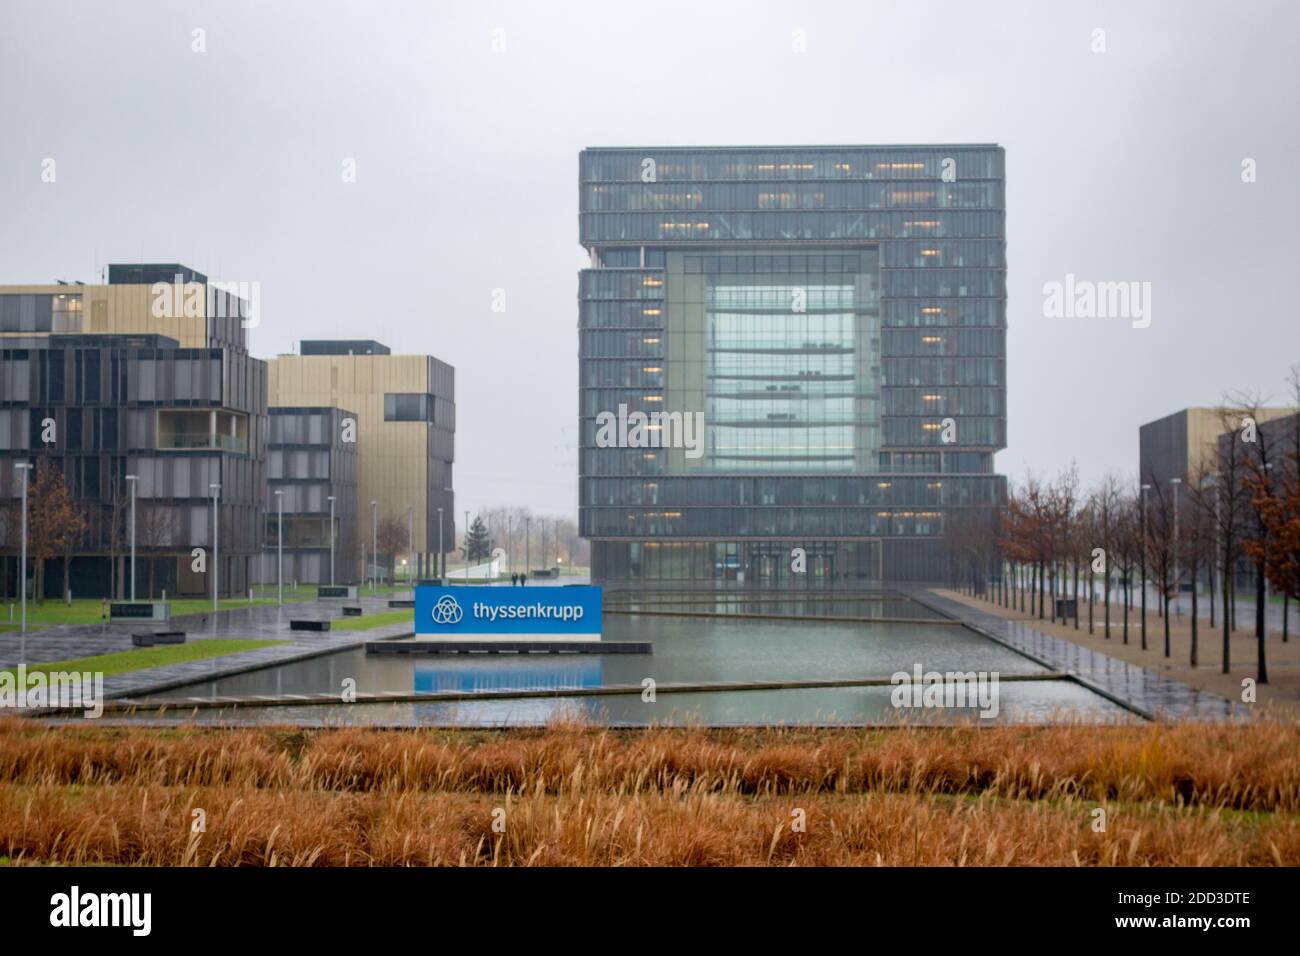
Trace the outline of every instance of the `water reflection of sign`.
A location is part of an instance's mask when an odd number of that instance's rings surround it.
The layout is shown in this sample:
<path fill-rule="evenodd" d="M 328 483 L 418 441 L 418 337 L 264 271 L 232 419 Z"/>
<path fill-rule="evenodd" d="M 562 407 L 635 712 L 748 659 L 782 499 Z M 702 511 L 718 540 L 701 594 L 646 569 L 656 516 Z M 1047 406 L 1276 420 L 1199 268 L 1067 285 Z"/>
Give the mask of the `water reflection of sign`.
<path fill-rule="evenodd" d="M 492 690 L 561 689 L 601 687 L 603 678 L 600 658 L 584 656 L 585 660 L 559 659 L 518 664 L 509 660 L 501 660 L 495 668 L 477 663 L 459 668 L 455 664 L 417 665 L 414 669 L 414 693 L 431 693 L 443 691 L 474 692 Z"/>
<path fill-rule="evenodd" d="M 599 586 L 578 585 L 562 587 L 422 586 L 416 587 L 415 630 L 419 635 L 452 639 L 477 639 L 487 636 L 512 636 L 516 638 L 542 638 L 565 637 L 576 639 L 599 640 L 602 623 L 602 592 Z"/>

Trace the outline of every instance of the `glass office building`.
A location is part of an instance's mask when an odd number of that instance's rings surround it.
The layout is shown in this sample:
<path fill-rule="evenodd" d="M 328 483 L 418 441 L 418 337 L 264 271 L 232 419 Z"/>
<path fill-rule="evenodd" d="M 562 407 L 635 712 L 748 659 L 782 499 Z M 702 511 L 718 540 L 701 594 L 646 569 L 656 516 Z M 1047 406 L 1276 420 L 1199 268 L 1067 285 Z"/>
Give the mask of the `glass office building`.
<path fill-rule="evenodd" d="M 580 527 L 592 544 L 593 577 L 598 580 L 721 581 L 768 584 L 874 580 L 940 580 L 947 574 L 944 521 L 956 509 L 990 509 L 1005 496 L 1005 479 L 993 473 L 993 455 L 1005 445 L 1005 218 L 1003 149 L 992 144 L 906 147 L 693 148 L 592 148 L 580 154 L 580 239 L 592 262 L 580 275 Z M 794 548 L 805 554 L 806 572 L 792 572 Z"/>

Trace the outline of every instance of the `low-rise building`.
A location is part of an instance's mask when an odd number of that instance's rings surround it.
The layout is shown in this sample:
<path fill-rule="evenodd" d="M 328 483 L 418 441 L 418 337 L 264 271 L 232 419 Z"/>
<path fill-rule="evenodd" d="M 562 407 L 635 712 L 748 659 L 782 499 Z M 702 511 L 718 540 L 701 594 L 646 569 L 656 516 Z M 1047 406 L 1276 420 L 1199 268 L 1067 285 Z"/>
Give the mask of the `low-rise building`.
<path fill-rule="evenodd" d="M 110 265 L 107 285 L 68 284 L 0 286 L 0 498 L 11 515 L 21 492 L 20 463 L 34 464 L 42 455 L 59 469 L 86 528 L 66 563 L 51 560 L 45 574 L 45 596 L 130 596 L 130 502 L 135 484 L 136 597 L 210 594 L 215 579 L 222 594 L 243 594 L 254 580 L 254 564 L 261 550 L 265 490 L 266 364 L 248 354 L 242 318 L 248 305 L 207 284 L 207 278 L 183 265 Z M 15 595 L 18 577 L 19 521 L 0 520 L 0 594 Z M 176 309 L 174 297 L 160 303 L 159 283 L 167 284 L 166 295 L 191 293 L 189 307 Z"/>
<path fill-rule="evenodd" d="M 395 355 L 378 342 L 314 340 L 302 343 L 299 355 L 282 355 L 270 361 L 269 386 L 271 407 L 352 409 L 356 419 L 356 513 L 350 531 L 366 555 L 374 551 L 378 527 L 397 522 L 407 533 L 400 536 L 401 548 L 379 546 L 379 562 L 407 559 L 420 577 L 436 575 L 436 557 L 453 549 L 456 538 L 456 519 L 452 476 L 455 426 L 454 368 L 429 355 Z M 347 580 L 357 580 L 366 575 L 359 553 L 347 573 Z"/>

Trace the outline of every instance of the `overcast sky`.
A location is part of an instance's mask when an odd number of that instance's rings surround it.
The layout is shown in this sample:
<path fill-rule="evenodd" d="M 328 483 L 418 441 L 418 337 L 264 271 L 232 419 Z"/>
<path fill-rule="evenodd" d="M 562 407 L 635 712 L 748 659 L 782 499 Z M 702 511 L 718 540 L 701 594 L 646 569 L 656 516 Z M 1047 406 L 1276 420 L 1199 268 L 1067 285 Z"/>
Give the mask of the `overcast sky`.
<path fill-rule="evenodd" d="M 457 509 L 512 503 L 555 514 L 576 514 L 576 271 L 586 261 L 577 243 L 577 152 L 586 145 L 855 144 L 997 142 L 1007 149 L 1009 447 L 996 458 L 1002 473 L 1052 472 L 1075 458 L 1085 479 L 1137 470 L 1137 425 L 1185 406 L 1214 403 L 1226 389 L 1251 388 L 1283 399 L 1287 367 L 1300 361 L 1296 284 L 1300 243 L 1298 5 L 1292 2 L 955 3 L 642 2 L 538 3 L 4 2 L 0 9 L 0 283 L 96 280 L 112 261 L 182 261 L 214 278 L 261 283 L 262 319 L 250 346 L 262 358 L 289 351 L 301 337 L 373 337 L 401 352 L 431 353 L 457 367 Z M 1042 287 L 1070 273 L 1081 279 L 1151 282 L 1151 327 L 1140 330 L 1124 319 L 1045 319 Z M 1242 183 L 1243 159 L 1256 160 L 1257 182 Z M 496 288 L 506 290 L 506 312 L 491 311 Z M 45 159 L 55 159 L 56 182 L 41 181 Z M 343 182 L 344 160 L 355 159 L 356 183 Z M 806 53 L 794 52 L 794 30 L 806 36 Z"/>

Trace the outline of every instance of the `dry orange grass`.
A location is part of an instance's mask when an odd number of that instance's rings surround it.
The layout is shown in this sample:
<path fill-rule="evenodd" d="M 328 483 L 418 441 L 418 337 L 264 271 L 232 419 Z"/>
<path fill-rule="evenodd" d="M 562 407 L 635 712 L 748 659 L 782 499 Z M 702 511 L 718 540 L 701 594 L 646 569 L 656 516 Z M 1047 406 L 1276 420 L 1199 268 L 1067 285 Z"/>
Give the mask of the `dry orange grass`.
<path fill-rule="evenodd" d="M 1155 726 L 861 730 L 611 730 L 570 725 L 504 732 L 56 727 L 15 719 L 0 723 L 0 853 L 13 861 L 166 865 L 846 865 L 863 864 L 1300 865 L 1300 723 L 1271 720 L 1244 726 Z M 1107 810 L 1105 833 L 1091 829 L 1096 807 Z M 205 833 L 190 832 L 195 808 L 205 811 Z"/>

